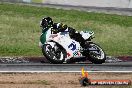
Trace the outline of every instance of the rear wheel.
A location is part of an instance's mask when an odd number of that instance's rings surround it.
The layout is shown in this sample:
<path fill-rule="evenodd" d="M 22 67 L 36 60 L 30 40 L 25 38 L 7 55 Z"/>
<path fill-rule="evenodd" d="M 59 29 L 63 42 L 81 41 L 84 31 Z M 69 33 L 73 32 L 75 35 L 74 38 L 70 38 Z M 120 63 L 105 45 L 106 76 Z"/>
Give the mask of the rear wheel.
<path fill-rule="evenodd" d="M 89 56 L 88 60 L 89 60 L 93 63 L 97 64 L 101 64 L 105 62 L 106 58 L 105 52 L 103 50 L 100 46 L 94 43 L 90 43 L 89 46 L 89 50 L 88 54 L 89 52 L 88 56 Z"/>
<path fill-rule="evenodd" d="M 53 43 L 55 44 L 51 46 L 50 44 L 44 44 L 42 50 L 43 55 L 52 63 L 55 64 L 62 64 L 65 60 L 66 56 L 66 52 L 64 48 L 62 48 L 59 44 L 55 43 Z"/>

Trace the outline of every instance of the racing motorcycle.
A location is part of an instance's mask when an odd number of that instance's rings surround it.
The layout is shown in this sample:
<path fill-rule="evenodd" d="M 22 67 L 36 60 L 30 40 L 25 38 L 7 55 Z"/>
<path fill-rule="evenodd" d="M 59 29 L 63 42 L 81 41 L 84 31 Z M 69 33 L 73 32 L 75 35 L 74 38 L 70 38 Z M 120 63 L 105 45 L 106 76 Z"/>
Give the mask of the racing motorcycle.
<path fill-rule="evenodd" d="M 85 31 L 87 32 L 81 31 L 80 33 L 84 39 L 85 39 L 87 48 L 85 49 L 84 49 L 80 46 L 79 42 L 76 41 L 70 38 L 69 33 L 65 31 L 66 32 L 60 32 L 56 34 L 52 34 L 51 32 L 52 28 L 50 28 L 45 34 L 43 31 L 40 37 L 40 40 L 39 45 L 42 49 L 42 52 L 43 54 L 46 58 L 48 60 L 52 63 L 55 64 L 62 64 L 64 62 L 68 63 L 68 62 L 79 58 L 83 60 L 81 61 L 85 61 L 88 60 L 95 64 L 101 64 L 105 62 L 106 58 L 105 52 L 103 50 L 100 46 L 92 42 L 91 39 L 95 38 L 94 37 L 94 32 L 92 31 Z"/>

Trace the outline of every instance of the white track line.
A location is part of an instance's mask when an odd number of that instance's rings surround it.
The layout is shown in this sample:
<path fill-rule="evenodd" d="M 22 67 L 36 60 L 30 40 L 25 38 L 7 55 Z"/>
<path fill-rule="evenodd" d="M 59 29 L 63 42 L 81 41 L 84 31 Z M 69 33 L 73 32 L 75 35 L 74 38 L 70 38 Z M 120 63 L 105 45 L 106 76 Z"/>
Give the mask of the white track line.
<path fill-rule="evenodd" d="M 0 73 L 80 73 L 82 71 L 0 71 Z M 111 73 L 132 73 L 132 71 L 88 71 L 86 72 L 95 73 L 102 73 L 106 72 Z"/>

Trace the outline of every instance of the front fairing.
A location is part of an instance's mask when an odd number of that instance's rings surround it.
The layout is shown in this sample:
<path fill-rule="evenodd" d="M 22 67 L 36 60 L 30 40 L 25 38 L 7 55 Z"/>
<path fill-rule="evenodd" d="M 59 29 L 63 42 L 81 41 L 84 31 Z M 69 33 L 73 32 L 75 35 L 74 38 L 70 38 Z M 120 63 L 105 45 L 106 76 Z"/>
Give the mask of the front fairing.
<path fill-rule="evenodd" d="M 81 47 L 80 46 L 79 42 L 78 42 L 74 40 L 69 37 L 69 34 L 60 33 L 57 37 L 51 38 L 50 37 L 48 41 L 53 41 L 59 44 L 66 50 L 67 54 L 67 58 L 65 59 L 68 59 L 72 57 L 77 57 L 82 56 L 80 52 Z"/>
<path fill-rule="evenodd" d="M 40 41 L 43 45 L 46 41 L 46 33 L 42 33 L 40 37 Z"/>
<path fill-rule="evenodd" d="M 44 44 L 51 34 L 51 28 L 46 28 L 42 30 L 42 33 L 40 37 L 40 41 L 43 45 Z"/>

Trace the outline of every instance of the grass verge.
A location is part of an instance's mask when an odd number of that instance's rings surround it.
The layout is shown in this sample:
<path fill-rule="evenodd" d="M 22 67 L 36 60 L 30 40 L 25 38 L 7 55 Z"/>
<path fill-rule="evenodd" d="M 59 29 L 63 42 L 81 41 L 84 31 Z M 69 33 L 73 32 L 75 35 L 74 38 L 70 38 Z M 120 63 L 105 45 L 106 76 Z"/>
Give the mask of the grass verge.
<path fill-rule="evenodd" d="M 55 22 L 61 22 L 70 26 L 74 28 L 79 31 L 84 30 L 93 30 L 95 33 L 95 37 L 96 37 L 93 41 L 98 44 L 103 48 L 107 55 L 119 56 L 120 55 L 132 55 L 132 18 L 131 16 L 127 16 L 111 15 L 100 13 L 90 13 L 81 11 L 69 10 L 56 9 L 44 7 L 39 7 L 23 5 L 15 4 L 0 3 L 0 56 L 40 56 L 42 55 L 41 50 L 38 46 L 39 38 L 41 31 L 39 27 L 39 21 L 44 17 L 48 16 L 52 17 Z"/>

